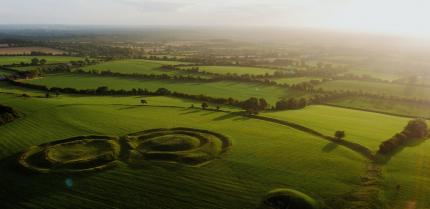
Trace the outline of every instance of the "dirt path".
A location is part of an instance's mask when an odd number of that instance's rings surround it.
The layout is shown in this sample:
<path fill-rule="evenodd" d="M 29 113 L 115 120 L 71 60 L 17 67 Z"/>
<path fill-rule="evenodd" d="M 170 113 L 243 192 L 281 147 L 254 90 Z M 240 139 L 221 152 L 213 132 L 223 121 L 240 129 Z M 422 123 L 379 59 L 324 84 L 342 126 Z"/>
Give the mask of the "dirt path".
<path fill-rule="evenodd" d="M 379 195 L 380 190 L 379 186 L 382 179 L 382 165 L 378 164 L 373 161 L 369 161 L 367 165 L 365 174 L 361 178 L 360 187 L 349 195 L 347 199 L 349 201 L 349 205 L 346 209 L 380 209 L 381 207 Z"/>

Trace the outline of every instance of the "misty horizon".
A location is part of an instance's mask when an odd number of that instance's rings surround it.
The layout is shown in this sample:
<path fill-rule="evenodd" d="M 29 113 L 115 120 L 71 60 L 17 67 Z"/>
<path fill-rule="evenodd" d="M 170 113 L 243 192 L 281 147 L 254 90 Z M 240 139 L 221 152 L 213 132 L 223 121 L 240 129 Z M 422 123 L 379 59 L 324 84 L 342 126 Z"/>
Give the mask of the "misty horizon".
<path fill-rule="evenodd" d="M 116 26 L 150 26 L 183 27 L 188 26 L 229 27 L 282 27 L 305 28 L 343 31 L 376 33 L 427 38 L 430 34 L 430 30 L 427 26 L 427 21 L 430 16 L 425 10 L 429 7 L 429 3 L 422 0 L 407 1 L 403 0 L 390 1 L 384 0 L 378 2 L 367 0 L 363 1 L 353 0 L 342 1 L 334 0 L 319 1 L 315 0 L 308 0 L 299 2 L 272 0 L 263 2 L 252 0 L 248 1 L 242 0 L 236 0 L 225 2 L 186 0 L 111 0 L 107 1 L 95 0 L 91 1 L 75 0 L 71 1 L 37 0 L 29 2 L 24 0 L 6 0 L 0 9 L 0 24 L 36 25 L 84 25 L 91 26 L 95 25 Z"/>

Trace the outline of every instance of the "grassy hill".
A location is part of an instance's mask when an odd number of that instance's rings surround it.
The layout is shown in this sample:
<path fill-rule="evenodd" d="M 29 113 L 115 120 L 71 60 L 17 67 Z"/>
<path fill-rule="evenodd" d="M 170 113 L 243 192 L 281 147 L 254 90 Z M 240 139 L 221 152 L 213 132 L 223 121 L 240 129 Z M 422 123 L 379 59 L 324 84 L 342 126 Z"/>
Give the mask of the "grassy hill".
<path fill-rule="evenodd" d="M 329 204 L 337 204 L 331 201 L 334 197 L 357 187 L 363 167 L 363 159 L 357 154 L 340 146 L 327 152 L 328 142 L 284 126 L 268 122 L 231 115 L 227 113 L 184 108 L 172 108 L 135 105 L 135 101 L 128 103 L 128 98 L 97 97 L 24 98 L 0 94 L 3 103 L 11 106 L 24 113 L 26 116 L 0 128 L 0 158 L 5 159 L 29 146 L 69 137 L 92 134 L 121 135 L 154 128 L 188 127 L 208 130 L 228 136 L 233 141 L 232 149 L 218 159 L 207 165 L 196 167 L 158 163 L 146 163 L 140 167 L 130 167 L 124 164 L 111 170 L 97 172 L 89 175 L 32 175 L 7 166 L 7 160 L 1 160 L 0 167 L 2 176 L 0 196 L 9 201 L 3 202 L 4 208 L 56 208 L 84 206 L 90 208 L 124 208 L 141 207 L 158 209 L 165 208 L 211 208 L 220 209 L 255 208 L 266 193 L 274 188 L 291 187 Z M 175 104 L 179 105 L 181 101 L 176 99 Z"/>

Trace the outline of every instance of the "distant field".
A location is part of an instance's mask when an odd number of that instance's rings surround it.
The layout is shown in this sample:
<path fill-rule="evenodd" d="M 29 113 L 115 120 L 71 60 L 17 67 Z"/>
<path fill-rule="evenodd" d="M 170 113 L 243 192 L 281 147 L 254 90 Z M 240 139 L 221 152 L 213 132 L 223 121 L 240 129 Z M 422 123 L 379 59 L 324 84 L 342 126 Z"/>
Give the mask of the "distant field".
<path fill-rule="evenodd" d="M 67 52 L 61 50 L 43 47 L 11 47 L 9 48 L 0 48 L 0 55 L 16 55 L 20 54 L 24 55 L 28 55 L 32 52 L 37 52 L 50 53 L 54 55 L 61 55 Z"/>
<path fill-rule="evenodd" d="M 255 67 L 251 67 L 231 66 L 199 66 L 199 70 L 201 71 L 218 74 L 229 74 L 227 73 L 234 74 L 242 75 L 246 74 L 255 75 L 274 74 L 275 70 L 266 68 Z"/>
<path fill-rule="evenodd" d="M 35 58 L 42 59 L 48 60 L 46 64 L 63 63 L 69 62 L 72 61 L 78 61 L 84 59 L 79 57 L 59 56 L 0 56 L 0 65 L 20 64 L 22 62 L 27 63 L 31 63 L 31 59 Z"/>
<path fill-rule="evenodd" d="M 127 74 L 131 74 L 135 73 L 140 74 L 173 74 L 171 75 L 177 74 L 181 74 L 181 72 L 173 71 L 168 71 L 160 69 L 162 65 L 171 65 L 186 64 L 190 64 L 185 62 L 153 60 L 133 59 L 129 59 L 127 60 L 121 60 L 106 62 L 100 64 L 88 66 L 82 69 L 87 70 L 93 70 L 104 71 L 109 70 L 113 72 L 117 72 Z"/>
<path fill-rule="evenodd" d="M 2 176 L 0 196 L 8 201 L 2 201 L 3 208 L 78 208 L 84 206 L 90 208 L 140 208 L 143 204 L 147 208 L 198 209 L 202 208 L 221 209 L 257 208 L 263 195 L 274 188 L 285 187 L 293 188 L 329 203 L 333 198 L 357 188 L 365 161 L 357 154 L 340 146 L 328 152 L 324 151 L 327 141 L 287 127 L 263 121 L 235 116 L 224 113 L 190 109 L 153 107 L 136 105 L 135 99 L 130 104 L 124 103 L 115 98 L 106 97 L 94 98 L 81 97 L 37 98 L 22 98 L 0 94 L 0 101 L 24 113 L 25 117 L 0 127 L 0 158 L 3 159 L 31 146 L 68 137 L 92 134 L 123 135 L 147 129 L 179 127 L 188 127 L 208 130 L 226 135 L 233 141 L 232 149 L 211 163 L 200 167 L 194 167 L 156 163 L 146 163 L 141 169 L 120 164 L 117 168 L 92 173 L 88 175 L 68 175 L 74 182 L 73 187 L 69 189 L 65 186 L 65 175 L 30 175 L 1 163 L 0 170 Z"/>
<path fill-rule="evenodd" d="M 363 69 L 358 69 L 354 70 L 350 70 L 345 73 L 346 74 L 350 74 L 357 75 L 361 76 L 366 75 L 371 77 L 389 81 L 391 81 L 399 79 L 403 76 L 402 75 L 398 73 L 386 72 L 381 72 Z"/>
<path fill-rule="evenodd" d="M 339 90 L 359 91 L 382 94 L 389 95 L 405 97 L 410 98 L 426 99 L 430 99 L 430 87 L 414 86 L 407 85 L 401 84 L 397 84 L 374 82 L 361 81 L 349 80 L 333 80 L 335 81 L 330 81 L 322 83 L 315 88 L 322 88 L 326 90 L 334 90 L 341 91 Z"/>
<path fill-rule="evenodd" d="M 174 91 L 191 94 L 202 94 L 217 97 L 227 98 L 231 97 L 237 99 L 243 100 L 252 97 L 260 97 L 264 98 L 273 105 L 280 98 L 285 97 L 304 96 L 308 95 L 305 93 L 277 87 L 251 83 L 245 83 L 229 81 L 209 82 L 193 82 L 165 80 L 151 80 L 133 79 L 114 77 L 99 77 L 86 75 L 66 74 L 57 74 L 53 75 L 49 75 L 43 78 L 25 81 L 26 82 L 35 84 L 46 85 L 50 87 L 71 87 L 79 89 L 94 89 L 101 86 L 107 86 L 112 89 L 125 89 L 129 90 L 133 88 L 146 88 L 149 90 L 155 90 L 161 87 Z"/>
<path fill-rule="evenodd" d="M 280 84 L 287 84 L 291 85 L 300 83 L 305 82 L 312 80 L 321 80 L 321 78 L 315 77 L 293 77 L 289 78 L 281 78 L 275 79 L 273 80 Z"/>
<path fill-rule="evenodd" d="M 13 73 L 11 72 L 6 70 L 0 69 L 0 77 L 5 76 L 11 75 Z"/>
<path fill-rule="evenodd" d="M 355 108 L 364 109 L 389 113 L 395 114 L 408 115 L 414 117 L 425 117 L 430 118 L 430 110 L 428 105 L 422 104 L 417 104 L 405 102 L 397 101 L 386 100 L 382 99 L 361 97 L 348 97 L 346 98 L 342 98 L 329 101 L 328 104 L 338 105 L 341 106 Z"/>
<path fill-rule="evenodd" d="M 370 148 L 373 150 L 377 150 L 381 142 L 387 140 L 396 133 L 400 132 L 410 119 L 362 111 L 319 105 L 312 105 L 300 110 L 295 110 L 275 112 L 263 113 L 264 116 L 276 118 L 297 123 L 307 127 L 310 127 L 327 135 L 334 136 L 335 131 L 340 130 L 345 131 L 346 135 L 345 139 L 361 144 Z"/>

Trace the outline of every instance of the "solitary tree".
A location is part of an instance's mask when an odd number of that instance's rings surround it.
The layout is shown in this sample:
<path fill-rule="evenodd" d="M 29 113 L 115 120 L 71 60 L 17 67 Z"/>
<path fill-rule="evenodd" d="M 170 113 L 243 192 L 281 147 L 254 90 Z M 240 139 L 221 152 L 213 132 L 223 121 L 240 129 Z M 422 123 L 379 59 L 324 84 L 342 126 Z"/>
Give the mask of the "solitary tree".
<path fill-rule="evenodd" d="M 337 139 L 341 139 L 345 137 L 345 132 L 343 131 L 339 131 L 339 130 L 335 132 L 335 136 Z"/>
<path fill-rule="evenodd" d="M 48 62 L 44 59 L 41 59 L 39 62 L 40 65 L 44 65 Z"/>
<path fill-rule="evenodd" d="M 147 101 L 143 99 L 141 100 L 141 104 L 144 104 L 142 105 L 147 104 Z"/>
<path fill-rule="evenodd" d="M 220 110 L 220 106 L 216 106 L 216 110 L 219 111 Z"/>
<path fill-rule="evenodd" d="M 31 60 L 31 64 L 34 65 L 38 65 L 40 61 L 39 60 L 38 58 L 34 58 Z"/>
<path fill-rule="evenodd" d="M 205 102 L 204 101 L 201 105 L 202 109 L 204 109 L 208 108 L 208 104 Z"/>

